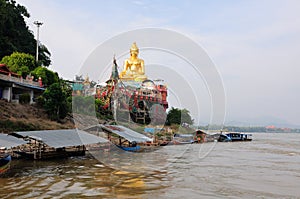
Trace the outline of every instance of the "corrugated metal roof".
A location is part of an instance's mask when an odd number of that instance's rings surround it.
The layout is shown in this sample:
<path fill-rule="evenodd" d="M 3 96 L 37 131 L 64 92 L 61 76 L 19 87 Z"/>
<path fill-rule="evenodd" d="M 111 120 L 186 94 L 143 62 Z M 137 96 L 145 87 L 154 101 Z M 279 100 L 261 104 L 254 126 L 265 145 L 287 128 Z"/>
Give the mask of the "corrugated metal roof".
<path fill-rule="evenodd" d="M 134 142 L 132 141 L 138 142 L 136 143 L 147 142 L 152 141 L 152 139 L 144 135 L 127 128 L 123 126 L 113 125 L 100 125 L 102 129 L 111 133 L 117 134 L 118 135 L 124 138 L 130 142 Z"/>
<path fill-rule="evenodd" d="M 7 134 L 0 134 L 0 147 L 10 148 L 18 146 L 24 144 L 28 143 L 27 142 L 21 139 L 19 139 L 15 137 L 11 136 Z"/>
<path fill-rule="evenodd" d="M 73 146 L 88 145 L 86 144 L 104 143 L 109 141 L 105 139 L 88 133 L 81 130 L 75 129 L 66 129 L 62 130 L 51 130 L 35 131 L 17 132 L 15 133 L 24 137 L 28 137 L 41 141 L 47 145 L 51 147 L 57 148 Z"/>

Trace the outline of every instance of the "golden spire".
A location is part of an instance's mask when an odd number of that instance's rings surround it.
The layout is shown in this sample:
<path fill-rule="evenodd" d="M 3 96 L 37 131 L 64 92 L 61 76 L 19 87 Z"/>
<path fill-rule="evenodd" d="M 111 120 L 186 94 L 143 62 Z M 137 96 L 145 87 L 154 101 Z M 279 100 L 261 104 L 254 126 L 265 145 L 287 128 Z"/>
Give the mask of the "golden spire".
<path fill-rule="evenodd" d="M 131 51 L 137 51 L 138 53 L 139 49 L 136 44 L 136 42 L 134 42 L 131 47 L 130 50 Z"/>

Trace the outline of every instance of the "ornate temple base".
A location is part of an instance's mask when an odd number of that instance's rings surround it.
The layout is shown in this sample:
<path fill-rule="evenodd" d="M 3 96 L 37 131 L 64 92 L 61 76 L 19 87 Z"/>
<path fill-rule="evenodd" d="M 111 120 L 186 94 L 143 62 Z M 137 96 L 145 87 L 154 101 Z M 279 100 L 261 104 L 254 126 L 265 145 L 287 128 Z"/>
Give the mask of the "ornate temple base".
<path fill-rule="evenodd" d="M 142 81 L 147 80 L 147 76 L 140 75 L 142 76 L 129 76 L 121 77 L 120 79 L 123 81 L 129 81 L 144 82 Z"/>

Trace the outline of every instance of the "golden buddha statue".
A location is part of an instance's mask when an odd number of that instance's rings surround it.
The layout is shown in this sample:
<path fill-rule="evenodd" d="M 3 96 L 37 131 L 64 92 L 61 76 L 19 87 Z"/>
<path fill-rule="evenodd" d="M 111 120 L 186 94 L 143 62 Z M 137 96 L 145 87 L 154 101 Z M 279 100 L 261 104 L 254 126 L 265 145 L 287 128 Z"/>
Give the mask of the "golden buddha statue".
<path fill-rule="evenodd" d="M 147 79 L 147 77 L 145 74 L 144 61 L 143 59 L 139 59 L 138 56 L 139 50 L 135 42 L 134 42 L 131 47 L 130 50 L 130 58 L 126 59 L 124 63 L 124 68 L 122 72 L 120 74 L 120 79 L 125 80 L 129 80 L 142 81 Z"/>

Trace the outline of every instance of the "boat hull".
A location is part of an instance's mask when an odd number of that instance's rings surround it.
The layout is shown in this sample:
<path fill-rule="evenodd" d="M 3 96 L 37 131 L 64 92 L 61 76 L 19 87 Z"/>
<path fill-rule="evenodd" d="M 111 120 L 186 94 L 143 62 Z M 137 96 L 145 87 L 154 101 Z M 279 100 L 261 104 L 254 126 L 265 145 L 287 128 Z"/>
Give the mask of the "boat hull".
<path fill-rule="evenodd" d="M 119 148 L 125 151 L 134 152 L 138 152 L 142 150 L 140 146 L 131 147 L 119 146 L 118 145 Z"/>
<path fill-rule="evenodd" d="M 0 159 L 0 174 L 2 174 L 8 171 L 10 167 L 11 160 L 11 156 L 9 155 L 8 155 L 4 156 L 4 157 Z"/>
<path fill-rule="evenodd" d="M 252 134 L 240 133 L 227 133 L 226 135 L 230 138 L 232 142 L 243 141 L 252 141 Z"/>

